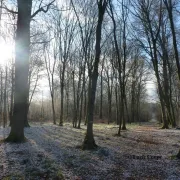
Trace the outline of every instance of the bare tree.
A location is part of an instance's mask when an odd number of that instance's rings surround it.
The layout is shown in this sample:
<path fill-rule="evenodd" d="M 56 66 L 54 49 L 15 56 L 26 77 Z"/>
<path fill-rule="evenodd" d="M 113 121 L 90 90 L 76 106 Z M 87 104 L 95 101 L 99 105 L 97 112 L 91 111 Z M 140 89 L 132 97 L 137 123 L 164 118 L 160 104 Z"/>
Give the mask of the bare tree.
<path fill-rule="evenodd" d="M 97 147 L 97 146 L 95 143 L 93 133 L 93 120 L 94 106 L 95 100 L 96 90 L 98 75 L 98 68 L 100 59 L 101 51 L 101 45 L 100 47 L 101 41 L 101 31 L 103 20 L 104 15 L 107 7 L 108 1 L 109 0 L 99 0 L 98 2 L 97 0 L 98 10 L 98 21 L 96 31 L 96 36 L 95 55 L 95 59 L 93 65 L 93 69 L 91 73 L 89 78 L 90 84 L 89 90 L 88 105 L 88 118 L 87 127 L 87 131 L 83 145 L 83 149 L 93 149 Z"/>
<path fill-rule="evenodd" d="M 173 39 L 173 44 L 175 56 L 176 62 L 178 72 L 179 82 L 180 80 L 180 66 L 179 55 L 178 51 L 177 40 L 176 35 L 174 22 L 173 11 L 173 4 L 172 0 L 163 0 L 164 3 L 168 12 L 169 19 L 170 23 L 171 30 Z"/>
<path fill-rule="evenodd" d="M 24 121 L 27 117 L 27 100 L 29 92 L 28 91 L 28 78 L 29 66 L 30 44 L 30 22 L 33 17 L 40 12 L 47 12 L 50 6 L 55 0 L 46 6 L 47 10 L 42 7 L 32 14 L 31 15 L 32 4 L 32 0 L 22 1 L 24 0 L 18 0 L 17 3 L 18 6 L 17 19 L 16 41 L 15 60 L 15 83 L 14 104 L 13 117 L 12 122 L 11 131 L 6 141 L 11 141 L 16 142 L 23 141 L 25 140 L 24 135 Z"/>
<path fill-rule="evenodd" d="M 55 102 L 54 91 L 55 87 L 54 80 L 55 71 L 57 60 L 57 53 L 55 52 L 53 61 L 53 63 L 51 58 L 50 56 L 50 52 L 48 52 L 48 47 L 44 47 L 44 53 L 45 59 L 44 57 L 45 63 L 48 79 L 50 92 L 51 98 L 52 111 L 53 115 L 53 123 L 56 124 L 56 120 L 55 105 L 54 100 Z"/>

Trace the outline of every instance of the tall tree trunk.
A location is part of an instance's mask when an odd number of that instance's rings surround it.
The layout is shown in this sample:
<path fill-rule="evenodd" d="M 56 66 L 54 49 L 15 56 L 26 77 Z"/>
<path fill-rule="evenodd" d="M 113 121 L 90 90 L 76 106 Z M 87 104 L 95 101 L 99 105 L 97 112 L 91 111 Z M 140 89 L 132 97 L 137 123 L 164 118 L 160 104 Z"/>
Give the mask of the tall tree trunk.
<path fill-rule="evenodd" d="M 67 79 L 66 92 L 66 119 L 70 118 L 69 117 L 69 73 L 67 73 Z"/>
<path fill-rule="evenodd" d="M 82 115 L 83 105 L 84 100 L 85 86 L 85 82 L 86 84 L 85 79 L 85 70 L 86 66 L 84 64 L 83 71 L 83 79 L 81 93 L 81 102 L 80 106 L 79 119 L 78 128 L 80 128 L 81 123 L 82 119 Z"/>
<path fill-rule="evenodd" d="M 16 32 L 15 49 L 15 85 L 14 102 L 13 119 L 10 133 L 6 140 L 6 141 L 21 142 L 25 140 L 24 133 L 24 120 L 26 116 L 26 106 L 28 95 L 28 79 L 29 65 L 30 43 L 30 22 L 31 16 L 32 0 L 19 0 L 17 1 L 18 5 L 18 13 L 17 28 Z"/>
<path fill-rule="evenodd" d="M 162 113 L 163 123 L 163 127 L 161 128 L 166 129 L 170 128 L 168 126 L 168 125 L 166 113 L 165 104 L 164 93 L 160 82 L 160 78 L 158 64 L 157 49 L 156 41 L 152 36 L 153 48 L 153 54 L 152 58 L 154 57 L 153 65 L 154 67 L 155 74 L 157 81 L 158 88 L 160 100 Z"/>
<path fill-rule="evenodd" d="M 122 130 L 126 130 L 126 125 L 125 112 L 125 102 L 124 91 L 123 89 L 121 100 L 121 110 L 122 116 L 121 114 L 122 120 Z"/>
<path fill-rule="evenodd" d="M 63 122 L 64 112 L 64 81 L 65 77 L 64 79 L 65 75 L 65 62 L 66 62 L 64 59 L 62 72 L 61 85 L 61 105 L 60 109 L 61 107 L 60 114 L 60 119 L 59 126 L 63 126 Z"/>
<path fill-rule="evenodd" d="M 11 77 L 11 96 L 10 105 L 10 109 L 9 116 L 10 122 L 9 126 L 13 125 L 12 124 L 13 111 L 14 101 L 13 103 L 14 97 L 14 66 L 12 66 Z"/>
<path fill-rule="evenodd" d="M 43 92 L 42 90 L 42 94 L 41 105 L 41 124 L 44 120 L 44 103 L 43 96 Z"/>
<path fill-rule="evenodd" d="M 122 118 L 123 118 L 122 130 L 126 130 L 126 123 L 125 114 L 125 110 L 126 102 L 125 104 L 126 98 L 126 91 L 125 93 L 126 87 L 125 79 L 126 73 L 125 75 L 126 68 L 127 54 L 126 50 L 127 52 L 126 37 L 126 32 L 127 16 L 126 7 L 124 7 L 124 0 L 122 0 L 122 11 L 123 27 L 123 56 L 122 71 L 123 72 L 122 75 L 123 73 L 122 78 L 122 104 L 123 102 L 122 107 L 123 114 Z"/>
<path fill-rule="evenodd" d="M 180 65 L 179 56 L 177 44 L 176 34 L 175 29 L 173 15 L 173 9 L 172 0 L 164 0 L 164 3 L 167 9 L 169 17 L 170 25 L 173 38 L 173 44 L 175 56 L 178 73 L 179 81 L 180 83 Z"/>
<path fill-rule="evenodd" d="M 116 83 L 115 89 L 115 93 L 116 107 L 116 124 L 119 125 L 119 106 L 118 95 L 119 97 L 118 92 L 118 84 Z"/>
<path fill-rule="evenodd" d="M 162 24 L 162 38 L 160 37 L 161 46 L 162 50 L 162 54 L 163 68 L 163 77 L 164 93 L 164 100 L 166 105 L 167 113 L 169 121 L 174 128 L 176 126 L 175 117 L 173 114 L 173 110 L 171 108 L 172 103 L 171 105 L 172 100 L 171 95 L 171 91 L 172 87 L 170 81 L 171 83 L 171 75 L 169 61 L 169 56 L 167 46 L 167 39 L 165 33 L 165 27 L 163 21 Z M 168 74 L 168 68 L 169 70 L 169 77 Z"/>
<path fill-rule="evenodd" d="M 1 69 L 1 92 L 0 105 L 0 123 L 2 121 L 3 117 L 3 73 Z"/>
<path fill-rule="evenodd" d="M 79 72 L 79 78 L 78 83 L 77 90 L 76 94 L 77 92 L 76 99 L 76 109 L 77 107 L 76 111 L 77 117 L 76 122 L 76 126 L 77 128 L 80 124 L 81 123 L 77 120 L 79 120 L 80 107 L 81 97 L 82 99 L 81 95 L 80 90 L 81 92 L 81 76 L 82 74 L 80 69 Z"/>
<path fill-rule="evenodd" d="M 73 107 L 74 105 L 73 110 L 73 127 L 76 128 L 77 124 L 77 114 L 76 99 L 76 95 L 75 90 L 76 92 L 75 83 L 75 76 L 74 72 L 75 74 L 74 70 L 72 73 L 73 87 L 73 103 L 74 101 Z"/>
<path fill-rule="evenodd" d="M 87 123 L 86 119 L 87 121 L 87 90 L 85 90 L 84 97 L 85 101 L 84 99 L 84 125 L 88 124 Z"/>
<path fill-rule="evenodd" d="M 6 65 L 5 72 L 5 80 L 4 84 L 5 82 L 4 93 L 4 103 L 3 118 L 3 127 L 5 128 L 7 124 L 7 78 L 8 74 L 7 70 L 7 66 Z"/>
<path fill-rule="evenodd" d="M 120 113 L 119 118 L 119 126 L 117 135 L 120 136 L 121 134 L 122 118 L 122 113 L 123 113 L 121 109 L 122 108 L 121 105 L 122 105 L 121 100 L 121 94 L 120 90 L 121 91 L 119 86 L 119 93 L 120 91 L 119 96 L 119 107 L 120 111 L 119 115 Z M 118 80 L 120 81 L 120 79 Z M 118 83 L 120 84 L 120 82 Z"/>
<path fill-rule="evenodd" d="M 102 64 L 101 77 L 101 85 L 100 89 L 101 87 L 100 96 L 100 108 L 99 117 L 101 120 L 103 115 L 102 112 L 103 98 L 103 66 Z"/>
<path fill-rule="evenodd" d="M 54 96 L 54 92 L 51 93 L 51 97 L 52 111 L 53 119 L 53 123 L 56 124 L 56 116 L 55 109 Z M 54 90 L 53 89 L 53 91 L 54 91 Z"/>
<path fill-rule="evenodd" d="M 101 31 L 103 19 L 106 8 L 108 1 L 104 0 L 99 0 L 98 2 L 97 0 L 98 6 L 98 22 L 96 30 L 96 36 L 95 55 L 95 60 L 93 66 L 93 71 L 89 78 L 90 82 L 90 90 L 88 100 L 88 117 L 87 128 L 87 132 L 84 141 L 83 145 L 83 149 L 93 149 L 97 147 L 97 146 L 95 143 L 93 132 L 93 124 L 94 114 L 93 116 L 94 111 L 95 99 L 97 83 L 98 75 L 98 68 L 100 59 L 101 49 L 100 45 L 101 43 Z"/>
<path fill-rule="evenodd" d="M 111 86 L 109 82 L 110 80 L 109 78 L 108 83 L 108 123 L 109 125 L 111 121 L 112 113 L 111 114 L 112 111 L 112 84 Z"/>
<path fill-rule="evenodd" d="M 111 16 L 113 23 L 113 34 L 115 46 L 115 48 L 117 56 L 118 71 L 118 75 L 120 88 L 120 94 L 121 98 L 120 96 L 119 106 L 121 111 L 120 116 L 120 120 L 118 134 L 120 136 L 121 127 L 124 117 L 124 106 L 123 89 L 124 89 L 123 84 L 123 79 L 122 72 L 123 68 L 122 61 L 120 54 L 119 46 L 118 44 L 116 32 L 116 22 L 114 16 L 113 9 L 111 1 L 109 4 L 110 6 Z"/>

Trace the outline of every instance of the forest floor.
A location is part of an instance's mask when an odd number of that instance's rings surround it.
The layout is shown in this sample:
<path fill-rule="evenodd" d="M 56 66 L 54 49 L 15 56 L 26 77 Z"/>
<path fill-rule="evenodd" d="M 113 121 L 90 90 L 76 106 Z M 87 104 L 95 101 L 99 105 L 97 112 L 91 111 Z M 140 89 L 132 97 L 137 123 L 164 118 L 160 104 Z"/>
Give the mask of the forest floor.
<path fill-rule="evenodd" d="M 127 125 L 128 130 L 121 133 L 121 137 L 117 137 L 118 126 L 116 125 L 95 124 L 94 127 L 95 140 L 99 148 L 95 151 L 84 151 L 79 148 L 83 141 L 86 127 L 84 126 L 80 129 L 74 129 L 71 124 L 66 124 L 62 127 L 56 126 L 51 124 L 37 125 L 37 124 L 25 129 L 25 133 L 27 140 L 27 142 L 19 144 L 13 144 L 1 142 L 0 145 L 0 179 L 8 180 L 9 179 L 31 179 L 35 180 L 46 179 L 66 179 L 79 180 L 83 179 L 92 180 L 100 180 L 127 179 L 132 180 L 136 179 L 147 180 L 159 179 L 176 180 L 180 179 L 180 160 L 176 159 L 174 155 L 176 155 L 180 147 L 180 130 L 173 129 L 165 130 L 159 129 L 159 126 L 154 123 L 144 123 L 140 125 Z M 6 138 L 11 128 L 0 128 L 0 139 Z"/>

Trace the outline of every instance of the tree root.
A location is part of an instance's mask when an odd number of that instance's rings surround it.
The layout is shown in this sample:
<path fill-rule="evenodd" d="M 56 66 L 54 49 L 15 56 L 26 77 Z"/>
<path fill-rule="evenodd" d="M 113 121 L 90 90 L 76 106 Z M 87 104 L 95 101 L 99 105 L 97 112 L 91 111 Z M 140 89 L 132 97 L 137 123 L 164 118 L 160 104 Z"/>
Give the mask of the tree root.
<path fill-rule="evenodd" d="M 3 141 L 6 142 L 19 143 L 23 143 L 27 141 L 28 140 L 24 137 L 26 136 L 22 136 L 16 135 L 14 133 L 10 133 L 9 136 Z"/>
<path fill-rule="evenodd" d="M 84 150 L 96 150 L 98 146 L 96 144 L 94 140 L 95 139 L 88 140 L 90 139 L 86 138 L 85 139 L 83 143 L 82 148 Z"/>

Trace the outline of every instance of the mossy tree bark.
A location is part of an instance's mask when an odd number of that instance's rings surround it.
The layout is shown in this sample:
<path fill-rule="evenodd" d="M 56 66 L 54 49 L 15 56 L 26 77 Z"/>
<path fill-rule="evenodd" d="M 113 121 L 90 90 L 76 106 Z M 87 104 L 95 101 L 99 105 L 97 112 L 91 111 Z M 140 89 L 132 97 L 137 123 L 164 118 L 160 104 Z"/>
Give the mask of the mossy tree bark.
<path fill-rule="evenodd" d="M 96 91 L 98 75 L 98 68 L 100 59 L 101 49 L 100 45 L 101 43 L 101 31 L 102 27 L 103 19 L 108 2 L 108 0 L 99 0 L 98 2 L 97 0 L 98 6 L 98 21 L 96 29 L 96 35 L 95 54 L 95 60 L 93 65 L 93 69 L 91 73 L 89 75 L 89 82 L 90 80 L 89 87 L 88 107 L 87 122 L 87 132 L 84 141 L 83 145 L 83 149 L 95 149 L 97 146 L 94 139 L 93 130 L 93 119 L 94 107 Z"/>

